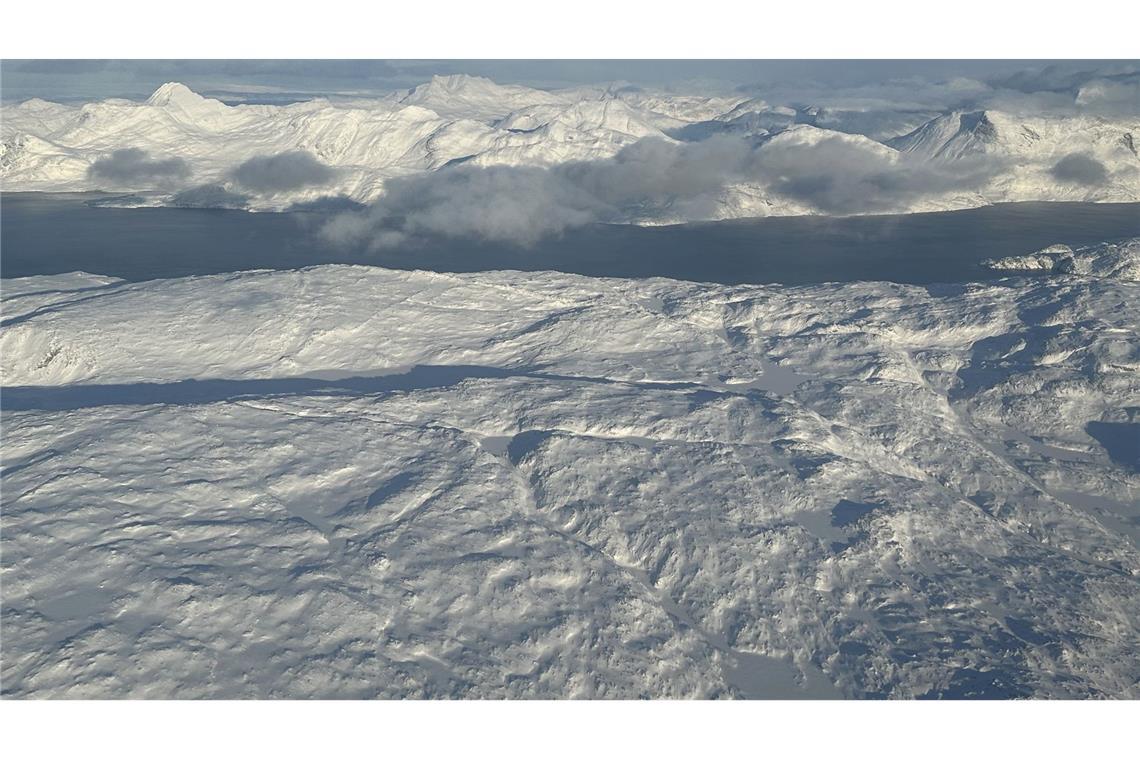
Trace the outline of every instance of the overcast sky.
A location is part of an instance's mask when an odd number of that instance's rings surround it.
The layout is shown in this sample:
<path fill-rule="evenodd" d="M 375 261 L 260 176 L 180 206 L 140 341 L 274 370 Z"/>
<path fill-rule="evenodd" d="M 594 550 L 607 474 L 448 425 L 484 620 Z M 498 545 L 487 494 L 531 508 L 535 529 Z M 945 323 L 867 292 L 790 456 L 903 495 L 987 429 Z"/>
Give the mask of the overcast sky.
<path fill-rule="evenodd" d="M 560 60 L 538 61 L 503 60 L 393 61 L 333 60 L 117 60 L 7 60 L 0 63 L 0 97 L 9 102 L 35 97 L 58 101 L 99 99 L 108 97 L 143 98 L 166 81 L 179 81 L 204 94 L 258 97 L 265 100 L 302 98 L 314 94 L 382 94 L 426 81 L 434 74 L 464 73 L 489 77 L 500 83 L 515 83 L 547 88 L 620 81 L 644 86 L 705 87 L 728 90 L 735 88 L 811 92 L 823 89 L 859 88 L 894 80 L 946 81 L 961 78 L 983 81 L 1006 80 L 1020 72 L 1047 72 L 1047 78 L 1032 86 L 1064 86 L 1064 77 L 1075 72 L 1137 70 L 1137 61 L 997 61 L 975 60 L 942 61 L 710 60 Z"/>

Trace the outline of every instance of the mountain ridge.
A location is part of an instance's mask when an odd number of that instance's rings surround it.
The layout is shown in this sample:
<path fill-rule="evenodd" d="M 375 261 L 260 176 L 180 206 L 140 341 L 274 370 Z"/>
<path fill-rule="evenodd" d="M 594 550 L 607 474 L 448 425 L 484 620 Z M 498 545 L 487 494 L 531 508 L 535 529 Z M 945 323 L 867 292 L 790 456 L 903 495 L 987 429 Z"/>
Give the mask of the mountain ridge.
<path fill-rule="evenodd" d="M 498 84 L 486 78 L 454 75 L 437 78 L 389 99 L 354 101 L 309 101 L 286 105 L 225 105 L 175 81 L 162 84 L 143 102 L 107 100 L 72 107 L 36 99 L 3 107 L 0 177 L 5 190 L 83 191 L 96 189 L 147 192 L 157 188 L 125 182 L 110 188 L 89 176 L 90 167 L 116 150 L 139 149 L 156 159 L 180 157 L 192 168 L 190 182 L 204 186 L 222 185 L 238 192 L 229 175 L 239 163 L 260 156 L 305 150 L 337 170 L 337 183 L 264 197 L 250 195 L 250 209 L 273 210 L 328 195 L 344 195 L 364 204 L 381 197 L 389 180 L 458 165 L 547 167 L 574 161 L 605 161 L 642 138 L 694 145 L 717 136 L 780 145 L 777 135 L 792 135 L 809 126 L 834 144 L 862 145 L 875 156 L 908 155 L 917 161 L 949 167 L 986 156 L 995 176 L 967 192 L 898 202 L 881 211 L 933 210 L 1015 200 L 1140 201 L 1140 166 L 1135 135 L 1140 134 L 1140 117 L 1020 117 L 991 109 L 943 112 L 904 134 L 878 139 L 851 130 L 862 126 L 873 132 L 914 123 L 915 113 L 881 114 L 864 117 L 800 105 L 794 108 L 744 96 L 692 96 L 623 87 L 553 91 Z M 801 199 L 782 195 L 767 182 L 725 186 L 723 201 L 681 221 L 749 215 L 835 213 Z M 1055 177 L 1052 167 L 1069 154 L 1103 166 L 1103 181 L 1094 184 Z M 641 218 L 646 223 L 678 221 L 675 217 Z M 152 202 L 167 202 L 160 193 Z"/>

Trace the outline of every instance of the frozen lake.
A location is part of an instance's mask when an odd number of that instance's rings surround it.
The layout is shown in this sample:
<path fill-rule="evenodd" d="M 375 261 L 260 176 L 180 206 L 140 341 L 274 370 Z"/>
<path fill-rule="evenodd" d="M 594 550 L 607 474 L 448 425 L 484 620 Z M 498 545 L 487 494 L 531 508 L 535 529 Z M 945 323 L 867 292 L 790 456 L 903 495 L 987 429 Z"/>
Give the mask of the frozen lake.
<path fill-rule="evenodd" d="M 329 215 L 315 212 L 266 213 L 205 209 L 92 207 L 93 194 L 6 193 L 2 198 L 2 276 L 7 278 L 81 270 L 135 281 L 254 269 L 290 269 L 325 263 L 369 264 L 391 268 L 462 272 L 510 269 L 532 271 L 551 270 L 595 276 L 640 277 L 660 276 L 706 282 L 806 284 L 833 281 L 880 280 L 921 284 L 992 279 L 1000 275 L 979 266 L 983 259 L 1028 253 L 1054 243 L 1078 245 L 1140 235 L 1140 204 L 1021 203 L 942 213 L 837 218 L 785 217 L 654 227 L 599 225 L 578 229 L 529 249 L 494 244 L 442 241 L 378 252 L 332 247 L 315 234 Z"/>

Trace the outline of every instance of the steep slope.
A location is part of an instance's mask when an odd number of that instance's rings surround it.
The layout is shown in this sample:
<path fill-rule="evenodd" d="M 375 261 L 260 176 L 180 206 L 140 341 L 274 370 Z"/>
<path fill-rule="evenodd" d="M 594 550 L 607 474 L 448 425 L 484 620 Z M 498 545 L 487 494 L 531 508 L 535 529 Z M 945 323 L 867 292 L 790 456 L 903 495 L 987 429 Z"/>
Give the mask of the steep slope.
<path fill-rule="evenodd" d="M 999 146 L 999 131 L 986 111 L 967 113 L 957 112 L 936 117 L 912 132 L 889 141 L 889 145 L 901 151 L 931 158 L 955 159 L 974 154 L 995 151 Z"/>
<path fill-rule="evenodd" d="M 180 83 L 171 82 L 161 86 L 146 100 L 146 105 L 156 108 L 160 108 L 177 117 L 200 126 L 206 126 L 212 122 L 224 124 L 231 111 L 220 101 L 206 98 L 199 95 Z"/>

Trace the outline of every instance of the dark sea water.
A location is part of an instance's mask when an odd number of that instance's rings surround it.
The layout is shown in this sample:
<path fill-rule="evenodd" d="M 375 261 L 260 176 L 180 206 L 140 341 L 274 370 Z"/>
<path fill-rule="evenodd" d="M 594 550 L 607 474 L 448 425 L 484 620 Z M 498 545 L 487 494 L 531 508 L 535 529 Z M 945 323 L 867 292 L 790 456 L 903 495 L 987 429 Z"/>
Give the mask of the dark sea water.
<path fill-rule="evenodd" d="M 659 276 L 707 282 L 803 284 L 834 281 L 879 280 L 921 284 L 962 282 L 1003 276 L 979 266 L 983 259 L 1028 253 L 1054 243 L 1080 245 L 1140 235 L 1140 204 L 1034 203 L 1004 204 L 971 210 L 923 214 L 838 218 L 808 217 L 758 219 L 659 227 L 593 225 L 530 248 L 440 240 L 381 252 L 331 246 L 316 234 L 329 215 L 314 212 L 262 213 L 222 210 L 159 208 L 124 209 L 88 206 L 91 194 L 6 193 L 0 196 L 0 276 L 6 278 L 80 271 L 139 280 L 268 268 L 289 269 L 325 263 L 346 263 L 453 272 L 497 270 L 552 270 L 596 276 L 640 277 Z"/>

